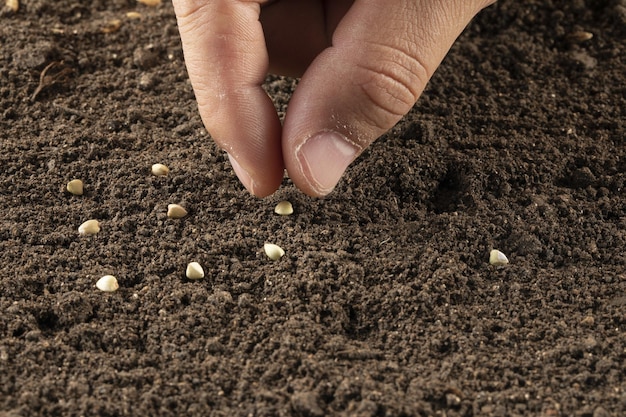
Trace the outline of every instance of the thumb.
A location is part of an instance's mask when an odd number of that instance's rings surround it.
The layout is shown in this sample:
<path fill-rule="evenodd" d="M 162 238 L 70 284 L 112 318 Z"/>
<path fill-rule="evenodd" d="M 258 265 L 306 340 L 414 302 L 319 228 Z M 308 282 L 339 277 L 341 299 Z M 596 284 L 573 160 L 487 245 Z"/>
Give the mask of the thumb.
<path fill-rule="evenodd" d="M 485 0 L 396 0 L 383 2 L 376 0 L 356 0 L 333 34 L 332 45 L 321 53 L 306 71 L 290 102 L 283 128 L 283 156 L 286 168 L 294 184 L 310 196 L 323 196 L 331 192 L 348 166 L 363 150 L 400 120 L 416 102 L 433 73 L 445 56 L 452 44 L 475 14 L 491 1 Z"/>

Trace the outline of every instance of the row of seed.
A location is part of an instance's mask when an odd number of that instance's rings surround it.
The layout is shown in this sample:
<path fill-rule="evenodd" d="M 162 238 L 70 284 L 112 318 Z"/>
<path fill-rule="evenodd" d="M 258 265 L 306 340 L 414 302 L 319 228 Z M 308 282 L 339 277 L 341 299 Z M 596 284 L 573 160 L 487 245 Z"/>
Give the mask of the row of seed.
<path fill-rule="evenodd" d="M 111 275 L 106 275 L 97 280 L 96 287 L 102 291 L 109 292 L 115 291 L 119 288 L 119 284 L 115 276 Z M 86 221 L 79 226 L 78 233 L 83 236 L 90 235 L 94 235 L 100 232 L 100 224 L 98 220 L 92 219 Z M 186 277 L 193 280 L 202 279 L 205 275 L 202 266 L 197 262 L 191 262 L 187 265 L 186 272 Z M 264 243 L 264 250 L 267 256 L 273 260 L 279 260 L 285 253 L 283 249 L 277 245 L 270 243 Z M 168 204 L 167 217 L 174 219 L 179 219 L 185 217 L 188 213 L 185 208 L 177 204 Z M 74 195 L 83 195 L 84 191 L 84 183 L 79 179 L 74 179 L 69 182 L 66 187 L 67 191 Z M 276 206 L 274 212 L 280 215 L 289 215 L 293 213 L 293 207 L 291 203 L 287 201 L 281 201 Z M 169 173 L 169 169 L 166 165 L 160 164 L 152 165 L 151 172 L 156 176 L 165 176 Z"/>

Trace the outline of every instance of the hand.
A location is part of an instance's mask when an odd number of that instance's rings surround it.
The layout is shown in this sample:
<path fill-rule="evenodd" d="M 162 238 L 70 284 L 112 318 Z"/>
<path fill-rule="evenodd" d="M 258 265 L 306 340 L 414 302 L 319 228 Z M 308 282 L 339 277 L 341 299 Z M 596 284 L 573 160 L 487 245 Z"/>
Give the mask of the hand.
<path fill-rule="evenodd" d="M 296 186 L 311 196 L 323 196 L 331 192 L 349 165 L 363 150 L 400 120 L 416 102 L 428 81 L 455 40 L 475 14 L 495 0 L 173 0 L 182 41 L 187 68 L 204 124 L 217 144 L 227 152 L 235 173 L 250 192 L 260 197 L 273 193 L 281 184 L 285 168 Z M 272 102 L 261 87 L 269 70 L 280 74 L 302 76 L 290 102 L 282 127 Z"/>

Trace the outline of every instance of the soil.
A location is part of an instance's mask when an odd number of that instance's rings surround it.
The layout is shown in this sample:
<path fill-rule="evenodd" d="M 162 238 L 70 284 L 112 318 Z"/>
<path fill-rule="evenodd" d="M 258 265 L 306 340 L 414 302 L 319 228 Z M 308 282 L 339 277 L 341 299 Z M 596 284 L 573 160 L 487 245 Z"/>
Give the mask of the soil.
<path fill-rule="evenodd" d="M 353 164 L 335 191 L 324 200 L 305 197 L 287 180 L 274 196 L 261 200 L 248 195 L 202 126 L 188 79 L 171 3 L 149 8 L 132 0 L 22 0 L 17 14 L 5 8 L 0 17 L 0 281 L 0 416 L 160 415 L 237 416 L 621 416 L 626 414 L 626 4 L 623 0 L 501 1 L 481 13 L 460 37 L 413 110 Z M 268 77 L 267 88 L 282 113 L 297 80 Z M 98 277 L 115 274 L 121 289 L 105 294 L 94 287 Z M 193 260 L 202 263 L 207 277 L 194 282 L 185 278 L 185 266 Z M 87 219 L 99 219 L 102 229 L 96 236 L 78 236 L 77 227 Z M 262 251 L 265 241 L 283 246 L 287 255 L 274 263 Z M 190 211 L 186 218 L 175 220 L 165 217 L 168 203 L 179 203 Z M 274 204 L 285 199 L 293 202 L 295 214 L 284 218 L 273 213 Z M 85 181 L 85 195 L 73 197 L 64 187 L 74 177 Z M 493 247 L 507 255 L 511 263 L 496 268 L 487 262 Z M 153 177 L 149 167 L 159 161 L 172 169 L 167 177 Z"/>

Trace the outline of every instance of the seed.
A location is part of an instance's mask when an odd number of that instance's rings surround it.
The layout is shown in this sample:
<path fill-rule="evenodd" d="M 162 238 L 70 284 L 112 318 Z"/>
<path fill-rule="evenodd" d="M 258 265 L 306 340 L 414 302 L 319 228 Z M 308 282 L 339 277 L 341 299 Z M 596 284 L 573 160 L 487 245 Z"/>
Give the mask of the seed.
<path fill-rule="evenodd" d="M 187 279 L 188 278 L 194 280 L 200 279 L 204 278 L 204 271 L 201 265 L 197 262 L 192 262 L 187 265 L 186 272 Z"/>
<path fill-rule="evenodd" d="M 141 19 L 142 15 L 140 13 L 132 11 L 128 12 L 127 11 L 126 16 L 127 18 L 132 20 Z"/>
<path fill-rule="evenodd" d="M 11 10 L 13 12 L 17 12 L 19 9 L 19 0 L 6 0 L 5 4 L 7 8 Z"/>
<path fill-rule="evenodd" d="M 186 210 L 181 206 L 177 204 L 169 204 L 168 206 L 167 215 L 169 218 L 176 219 L 182 218 L 186 216 L 188 214 Z"/>
<path fill-rule="evenodd" d="M 137 0 L 138 2 L 148 6 L 157 6 L 161 4 L 161 0 Z"/>
<path fill-rule="evenodd" d="M 288 201 L 280 201 L 276 206 L 274 210 L 276 214 L 283 215 L 283 216 L 290 215 L 293 213 L 293 208 L 292 204 Z"/>
<path fill-rule="evenodd" d="M 112 292 L 116 291 L 119 287 L 118 282 L 115 276 L 110 275 L 106 275 L 97 280 L 96 287 L 102 291 L 107 292 Z"/>
<path fill-rule="evenodd" d="M 84 186 L 82 181 L 79 179 L 76 179 L 69 181 L 66 187 L 67 191 L 74 195 L 83 195 L 84 190 Z"/>
<path fill-rule="evenodd" d="M 151 170 L 154 176 L 165 176 L 169 173 L 169 169 L 166 165 L 158 163 L 152 165 Z"/>
<path fill-rule="evenodd" d="M 265 243 L 264 246 L 264 250 L 266 254 L 269 258 L 273 260 L 277 260 L 281 258 L 285 253 L 285 252 L 282 248 L 277 245 L 269 243 Z"/>
<path fill-rule="evenodd" d="M 567 38 L 569 41 L 578 43 L 587 41 L 593 38 L 593 33 L 585 31 L 575 31 L 575 32 L 568 33 Z"/>
<path fill-rule="evenodd" d="M 493 249 L 495 250 L 491 250 L 489 260 L 490 265 L 501 266 L 508 264 L 509 262 L 508 258 L 503 253 L 498 250 Z"/>
<path fill-rule="evenodd" d="M 123 22 L 119 19 L 113 19 L 104 24 L 101 28 L 101 32 L 106 34 L 113 33 L 119 30 Z"/>
<path fill-rule="evenodd" d="M 79 226 L 78 231 L 80 235 L 93 235 L 97 234 L 100 230 L 100 226 L 98 220 L 88 220 L 83 223 Z"/>

